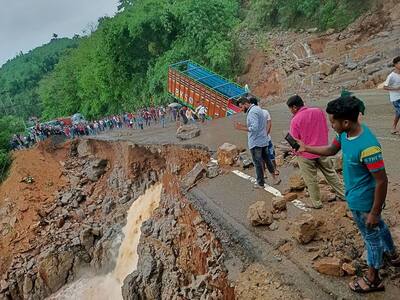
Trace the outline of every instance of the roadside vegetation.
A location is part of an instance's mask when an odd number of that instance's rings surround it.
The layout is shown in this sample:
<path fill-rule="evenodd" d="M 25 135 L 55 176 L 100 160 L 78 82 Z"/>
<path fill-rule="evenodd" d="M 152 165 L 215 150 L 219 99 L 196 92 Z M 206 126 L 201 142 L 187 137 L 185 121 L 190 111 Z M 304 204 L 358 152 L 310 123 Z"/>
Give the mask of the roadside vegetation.
<path fill-rule="evenodd" d="M 296 29 L 305 29 L 315 27 L 321 31 L 329 29 L 343 29 L 353 22 L 359 16 L 370 8 L 373 2 L 370 0 L 288 0 L 284 1 L 276 0 L 254 0 L 249 2 L 247 17 L 247 23 L 250 29 L 257 30 L 267 30 L 271 28 Z"/>
<path fill-rule="evenodd" d="M 167 69 L 170 64 L 182 60 L 191 59 L 230 79 L 234 79 L 241 71 L 242 54 L 239 49 L 237 34 L 242 28 L 255 35 L 275 28 L 294 29 L 316 27 L 320 30 L 331 28 L 342 29 L 352 22 L 370 7 L 371 0 L 246 0 L 120 0 L 118 13 L 113 17 L 100 18 L 98 25 L 88 36 L 70 38 L 58 38 L 56 33 L 50 42 L 25 54 L 19 54 L 0 68 L 0 161 L 0 180 L 10 162 L 8 141 L 12 134 L 25 130 L 20 125 L 30 117 L 34 116 L 46 120 L 64 116 L 69 116 L 77 112 L 82 113 L 89 119 L 105 115 L 134 110 L 145 105 L 156 105 L 168 101 L 166 90 Z M 261 40 L 264 52 L 269 52 L 268 41 Z"/>

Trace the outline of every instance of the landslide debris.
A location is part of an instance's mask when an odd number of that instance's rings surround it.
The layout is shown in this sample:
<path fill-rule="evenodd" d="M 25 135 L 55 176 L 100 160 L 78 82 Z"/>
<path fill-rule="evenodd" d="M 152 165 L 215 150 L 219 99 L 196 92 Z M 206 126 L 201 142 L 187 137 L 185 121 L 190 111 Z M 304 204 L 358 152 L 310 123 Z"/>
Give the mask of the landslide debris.
<path fill-rule="evenodd" d="M 1 210 L 13 219 L 12 226 L 7 232 L 3 230 L 5 239 L 1 240 L 1 256 L 6 264 L 2 264 L 0 299 L 42 299 L 54 293 L 64 285 L 78 279 L 84 270 L 91 270 L 100 274 L 108 272 L 114 268 L 115 257 L 122 239 L 121 229 L 125 225 L 127 209 L 148 187 L 160 181 L 163 185 L 163 192 L 159 207 L 152 218 L 144 223 L 141 230 L 143 234 L 139 246 L 139 260 L 137 270 L 125 280 L 124 295 L 126 299 L 131 299 L 141 291 L 151 298 L 155 295 L 176 296 L 178 289 L 181 296 L 190 298 L 202 295 L 208 295 L 219 298 L 223 295 L 234 296 L 234 289 L 228 282 L 221 245 L 197 211 L 193 209 L 181 192 L 180 184 L 181 179 L 193 185 L 205 171 L 204 167 L 209 160 L 209 153 L 202 149 L 174 146 L 142 146 L 119 142 L 115 143 L 91 140 L 86 140 L 79 142 L 71 142 L 49 152 L 40 148 L 18 152 L 9 179 L 1 187 L 1 194 L 16 197 L 0 203 Z M 28 185 L 17 180 L 28 174 L 38 179 Z M 16 183 L 28 191 L 22 193 L 11 186 Z M 61 179 L 59 183 L 45 184 L 56 176 Z M 37 191 L 38 195 L 32 206 L 32 191 Z M 11 243 L 16 237 L 27 243 Z M 48 192 L 42 200 L 43 191 Z M 27 156 L 35 161 L 26 161 Z M 9 206 L 15 201 L 18 205 Z"/>

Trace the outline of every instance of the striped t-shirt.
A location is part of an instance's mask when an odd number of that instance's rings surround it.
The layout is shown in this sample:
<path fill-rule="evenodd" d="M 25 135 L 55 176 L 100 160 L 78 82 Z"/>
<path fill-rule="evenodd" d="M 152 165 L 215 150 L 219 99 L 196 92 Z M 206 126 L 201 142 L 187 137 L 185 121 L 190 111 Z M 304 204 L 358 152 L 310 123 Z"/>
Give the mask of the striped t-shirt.
<path fill-rule="evenodd" d="M 366 212 L 371 210 L 374 200 L 376 182 L 371 173 L 377 172 L 381 170 L 385 169 L 381 146 L 377 139 L 367 126 L 362 125 L 363 132 L 355 138 L 348 138 L 346 133 L 339 134 L 332 143 L 342 150 L 343 156 L 343 171 L 346 194 L 346 199 L 351 210 Z"/>

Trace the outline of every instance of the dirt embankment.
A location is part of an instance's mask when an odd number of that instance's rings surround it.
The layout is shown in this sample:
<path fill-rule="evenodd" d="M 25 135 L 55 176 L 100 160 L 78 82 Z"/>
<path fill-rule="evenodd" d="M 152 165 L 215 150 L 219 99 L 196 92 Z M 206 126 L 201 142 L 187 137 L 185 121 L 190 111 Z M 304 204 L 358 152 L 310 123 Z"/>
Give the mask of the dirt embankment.
<path fill-rule="evenodd" d="M 219 298 L 232 299 L 234 291 L 227 279 L 227 274 L 223 263 L 224 257 L 220 243 L 196 210 L 192 208 L 181 192 L 180 185 L 181 180 L 190 183 L 192 179 L 184 177 L 198 163 L 206 163 L 209 159 L 208 151 L 202 148 L 178 146 L 146 146 L 130 145 L 125 142 L 109 142 L 90 140 L 82 140 L 57 147 L 45 144 L 33 149 L 16 153 L 9 179 L 1 186 L 0 210 L 5 212 L 2 221 L 0 299 L 42 299 L 50 295 L 66 284 L 79 278 L 80 274 L 90 272 L 97 274 L 107 272 L 113 268 L 121 239 L 121 229 L 126 221 L 126 213 L 132 203 L 151 185 L 162 181 L 164 187 L 160 205 L 153 216 L 142 228 L 143 233 L 139 246 L 139 260 L 137 271 L 125 280 L 124 295 L 126 299 L 132 299 L 140 293 L 144 297 L 151 298 L 155 295 L 179 295 L 190 299 L 194 295 L 215 295 Z"/>
<path fill-rule="evenodd" d="M 37 244 L 37 239 L 36 230 L 40 222 L 40 218 L 39 213 L 44 207 L 53 202 L 54 194 L 59 190 L 63 188 L 66 183 L 62 165 L 67 156 L 67 145 L 57 150 L 46 149 L 48 143 L 44 143 L 39 148 L 15 152 L 13 156 L 13 162 L 8 179 L 1 185 L 0 194 L 0 274 L 5 274 L 11 263 L 14 256 L 34 250 Z"/>
<path fill-rule="evenodd" d="M 276 32 L 266 33 L 265 38 L 259 39 L 267 41 L 265 45 L 260 45 L 256 38 L 243 34 L 247 51 L 244 74 L 237 79 L 243 84 L 247 83 L 254 94 L 264 99 L 268 99 L 268 103 L 285 101 L 289 95 L 300 94 L 311 100 L 338 94 L 342 88 L 357 90 L 375 88 L 381 85 L 391 70 L 391 62 L 394 57 L 400 55 L 399 43 L 400 39 L 400 20 L 399 16 L 400 4 L 396 1 L 380 1 L 374 10 L 362 16 L 353 24 L 343 31 L 339 32 L 332 30 L 322 33 L 315 33 L 311 30 L 302 32 Z"/>

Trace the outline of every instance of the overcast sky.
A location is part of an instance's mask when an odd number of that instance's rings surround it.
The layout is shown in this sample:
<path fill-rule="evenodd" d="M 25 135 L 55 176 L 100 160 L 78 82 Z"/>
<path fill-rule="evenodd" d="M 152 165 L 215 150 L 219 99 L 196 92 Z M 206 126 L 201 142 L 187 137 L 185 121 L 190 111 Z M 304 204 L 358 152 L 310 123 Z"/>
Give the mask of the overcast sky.
<path fill-rule="evenodd" d="M 88 24 L 95 22 L 101 17 L 106 15 L 110 16 L 114 15 L 117 9 L 118 0 L 0 0 L 0 66 L 21 51 L 26 52 L 49 41 L 55 32 L 60 37 L 71 37 L 75 34 L 81 34 Z"/>

